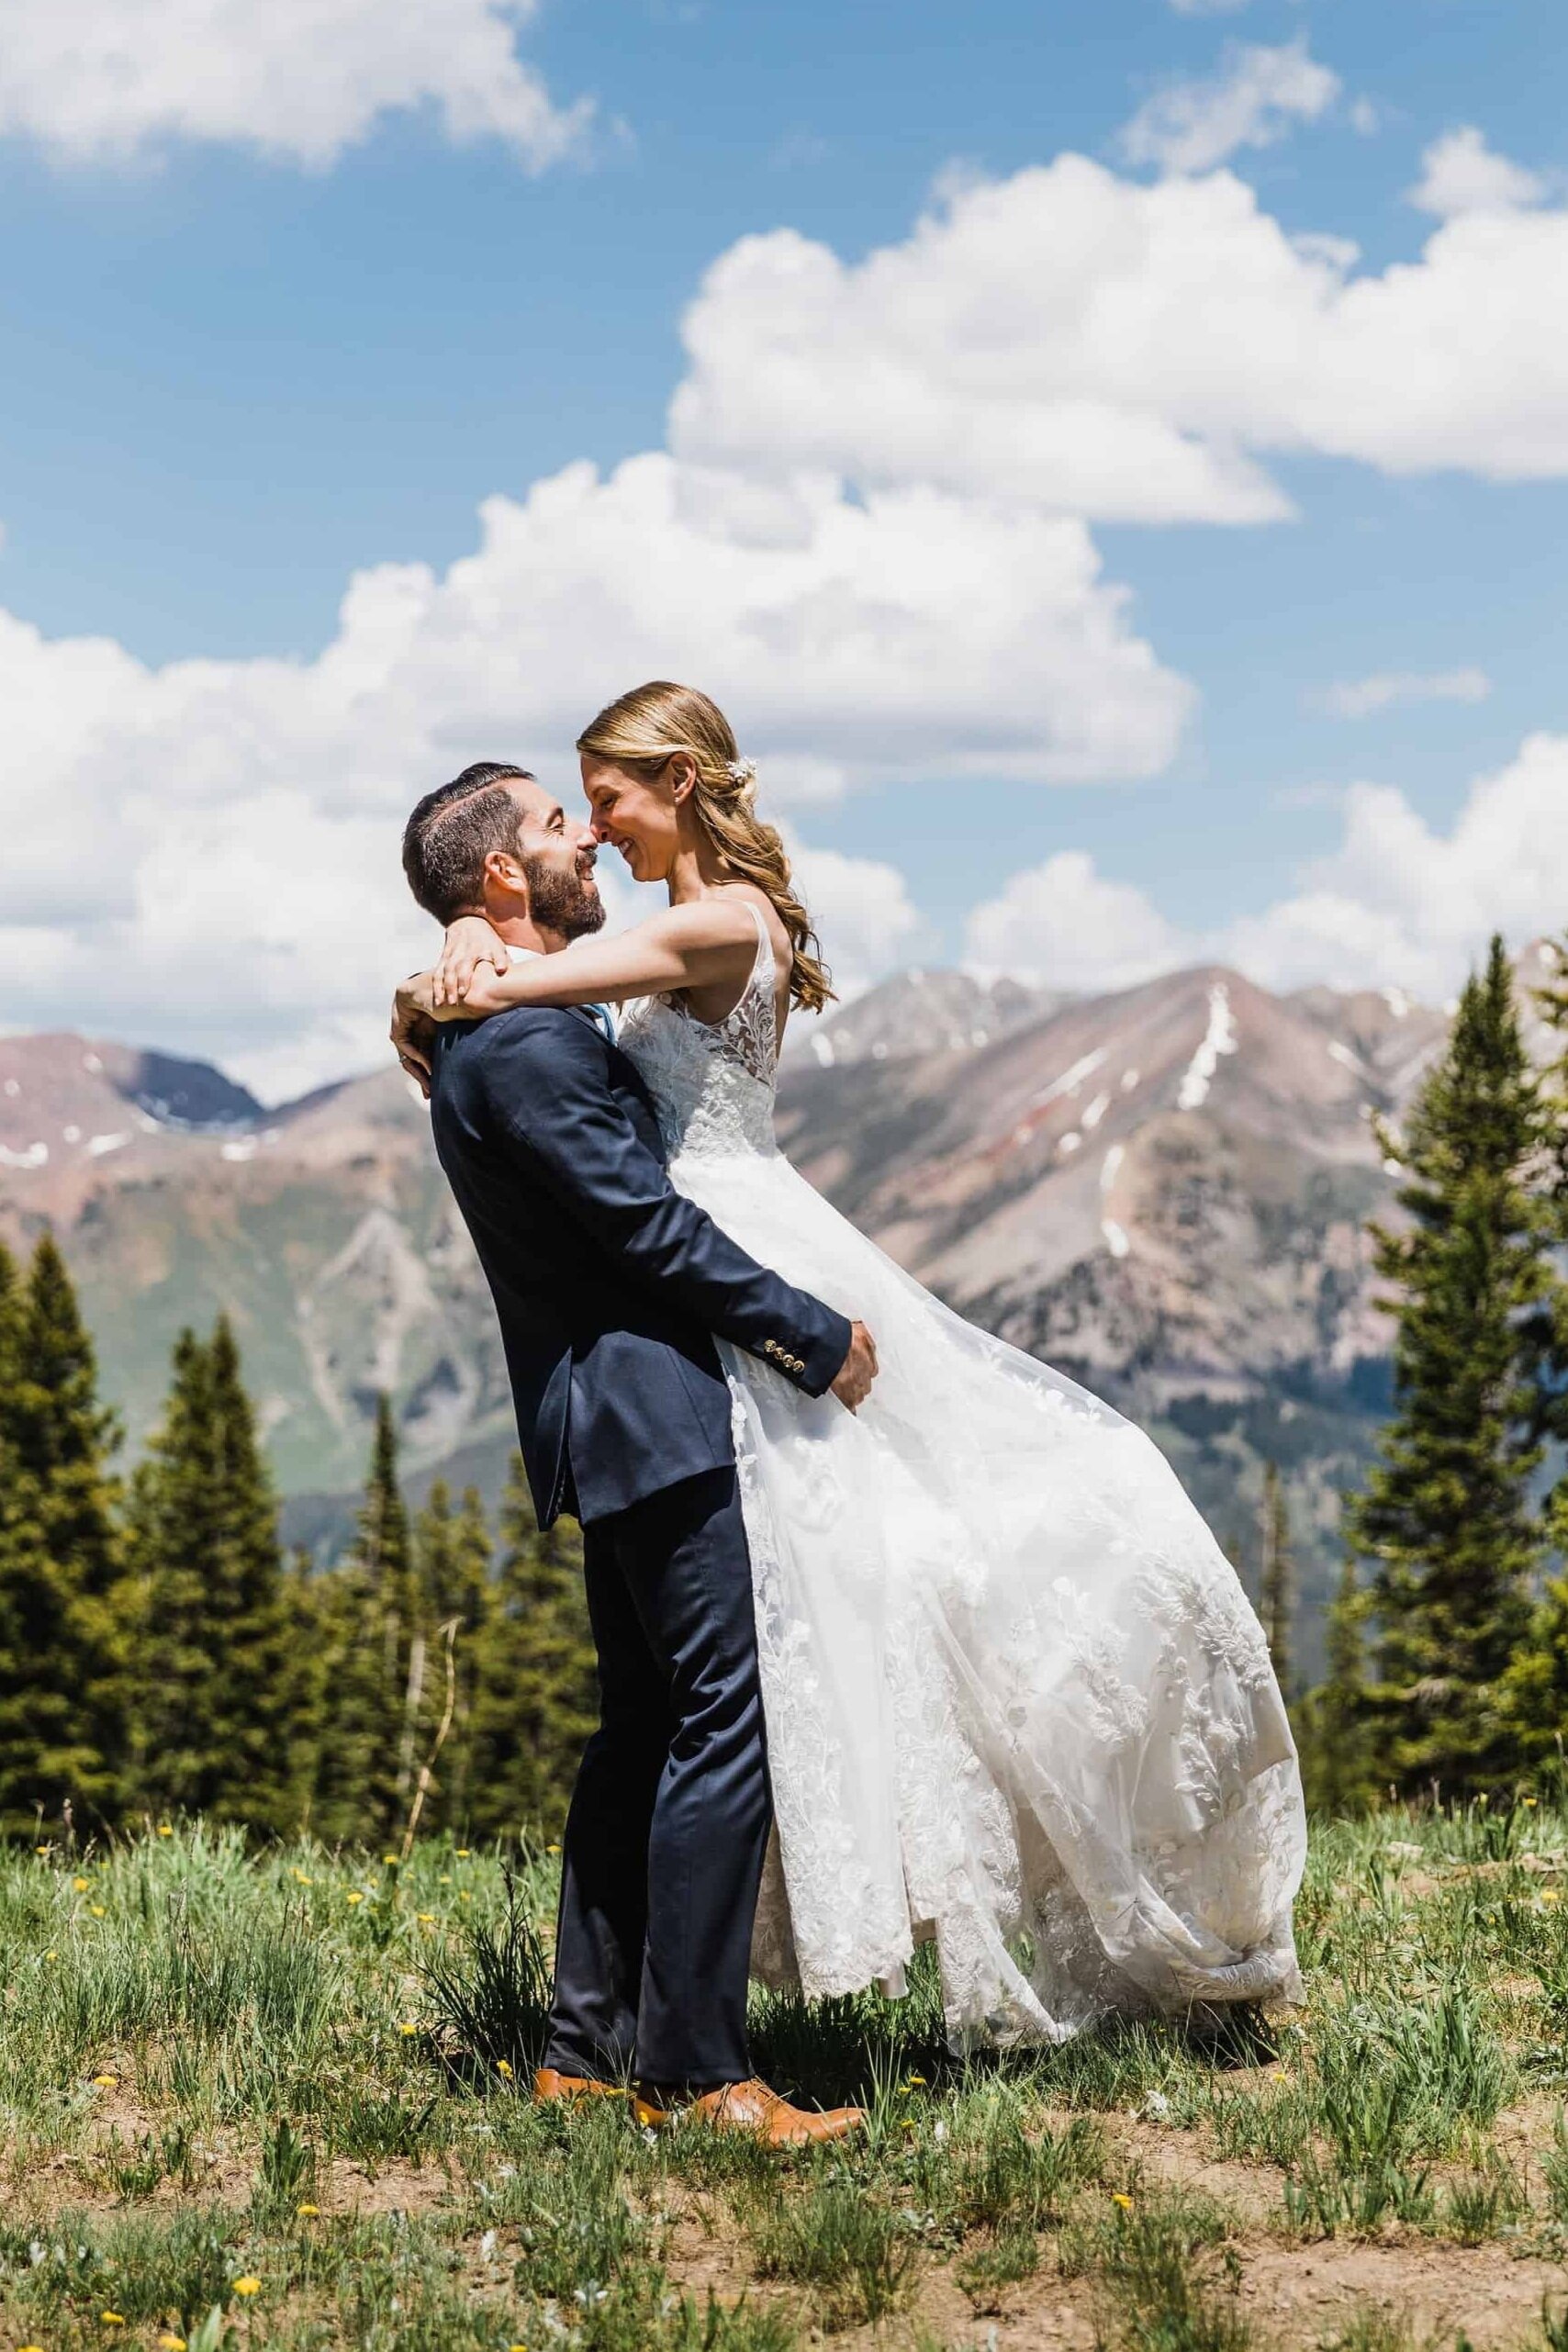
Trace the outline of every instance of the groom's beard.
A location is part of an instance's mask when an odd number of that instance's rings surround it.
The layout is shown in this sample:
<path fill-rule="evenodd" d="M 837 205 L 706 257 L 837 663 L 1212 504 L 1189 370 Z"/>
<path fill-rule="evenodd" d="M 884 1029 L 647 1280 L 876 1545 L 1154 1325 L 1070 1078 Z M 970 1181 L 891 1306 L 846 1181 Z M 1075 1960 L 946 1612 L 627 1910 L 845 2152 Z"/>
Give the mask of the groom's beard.
<path fill-rule="evenodd" d="M 578 868 L 563 871 L 559 866 L 540 857 L 522 861 L 528 884 L 530 914 L 537 927 L 555 933 L 568 941 L 595 932 L 604 924 L 607 911 L 596 889 L 586 883 Z"/>

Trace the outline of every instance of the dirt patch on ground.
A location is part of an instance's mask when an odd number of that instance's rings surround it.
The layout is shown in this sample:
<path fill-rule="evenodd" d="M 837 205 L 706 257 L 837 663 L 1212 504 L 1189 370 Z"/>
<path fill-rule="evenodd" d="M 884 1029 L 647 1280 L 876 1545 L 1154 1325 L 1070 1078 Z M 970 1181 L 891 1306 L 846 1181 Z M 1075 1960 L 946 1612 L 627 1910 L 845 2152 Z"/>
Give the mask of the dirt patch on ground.
<path fill-rule="evenodd" d="M 1204 2194 L 1232 2212 L 1242 2228 L 1260 2229 L 1281 2218 L 1282 2174 L 1272 2165 L 1261 2162 L 1246 2164 L 1215 2156 L 1206 2133 L 1186 2130 L 1137 2116 L 1108 2120 L 1107 2145 L 1124 2153 L 1129 2166 L 1137 2165 L 1147 2186 L 1153 2188 L 1178 2188 Z"/>
<path fill-rule="evenodd" d="M 1557 2302 L 1568 2288 L 1568 2270 L 1534 2257 L 1517 2258 L 1497 2245 L 1468 2249 L 1414 2240 L 1391 2246 L 1327 2243 L 1299 2248 L 1260 2248 L 1245 2260 L 1240 2302 L 1263 2340 L 1307 2341 L 1345 2324 L 1359 2306 L 1371 2306 L 1390 2317 L 1407 2319 L 1418 2339 L 1463 2332 L 1477 2347 L 1516 2344 L 1532 2332 L 1546 2295 Z"/>
<path fill-rule="evenodd" d="M 1568 2290 L 1568 2271 L 1535 2258 L 1513 2258 L 1495 2246 L 1469 2250 L 1415 2242 L 1389 2246 L 1333 2243 L 1300 2248 L 1260 2247 L 1245 2255 L 1238 2304 L 1260 2346 L 1331 2343 L 1361 2310 L 1372 2309 L 1394 2323 L 1407 2325 L 1417 2345 L 1450 2339 L 1462 2331 L 1480 2352 L 1516 2346 L 1535 2331 L 1544 2296 L 1557 2302 Z M 1054 2270 L 1047 2247 L 1037 2277 L 1005 2291 L 999 2310 L 977 2316 L 946 2268 L 924 2274 L 914 2306 L 900 2318 L 830 2338 L 834 2345 L 904 2352 L 920 2344 L 981 2347 L 993 2336 L 1000 2352 L 1093 2352 L 1112 2310 L 1103 2290 L 1082 2279 L 1062 2279 Z"/>

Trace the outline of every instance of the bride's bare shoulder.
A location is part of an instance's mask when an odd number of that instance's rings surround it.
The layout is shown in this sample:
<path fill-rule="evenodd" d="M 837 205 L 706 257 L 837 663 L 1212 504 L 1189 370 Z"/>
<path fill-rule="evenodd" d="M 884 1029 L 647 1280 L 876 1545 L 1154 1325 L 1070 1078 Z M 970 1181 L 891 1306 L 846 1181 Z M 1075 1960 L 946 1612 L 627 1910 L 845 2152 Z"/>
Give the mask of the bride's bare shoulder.
<path fill-rule="evenodd" d="M 776 962 L 781 970 L 788 970 L 793 963 L 793 946 L 778 911 L 765 890 L 748 882 L 737 881 L 723 885 L 721 892 L 716 894 L 733 902 L 744 902 L 762 917 L 772 946 Z"/>

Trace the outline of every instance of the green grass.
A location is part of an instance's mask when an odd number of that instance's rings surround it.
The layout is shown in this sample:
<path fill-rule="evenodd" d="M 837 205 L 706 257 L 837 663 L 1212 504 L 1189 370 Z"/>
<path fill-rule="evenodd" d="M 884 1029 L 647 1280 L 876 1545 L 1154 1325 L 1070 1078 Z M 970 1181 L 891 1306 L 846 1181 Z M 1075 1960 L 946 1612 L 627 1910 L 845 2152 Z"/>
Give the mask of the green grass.
<path fill-rule="evenodd" d="M 757 1999 L 754 2034 L 764 2071 L 806 2098 L 868 2107 L 864 2142 L 779 2156 L 695 2128 L 646 2135 L 618 2100 L 564 2115 L 525 2097 L 543 2030 L 556 1864 L 549 1854 L 476 1854 L 433 1841 L 406 1865 L 305 1846 L 254 1855 L 234 1833 L 158 1823 L 105 1851 L 0 1850 L 0 2351 L 183 2340 L 195 2350 L 555 2346 L 569 2352 L 784 2352 L 824 2336 L 965 2352 L 1019 2314 L 1070 2304 L 1080 2334 L 1114 2352 L 1241 2352 L 1266 2344 L 1384 2352 L 1427 2341 L 1382 2299 L 1317 2310 L 1305 2289 L 1284 2337 L 1250 2305 L 1258 2258 L 1305 2263 L 1327 2238 L 1348 2264 L 1407 2247 L 1411 2265 L 1455 2265 L 1452 2308 L 1464 2311 L 1464 2268 L 1494 2246 L 1561 2262 L 1568 2252 L 1568 1817 L 1546 1805 L 1439 1815 L 1400 1811 L 1318 1828 L 1298 1915 L 1310 2004 L 1289 2020 L 1227 2014 L 1113 2026 L 1057 2049 L 962 2063 L 945 2051 L 934 1969 L 919 1966 L 907 2001 Z M 1502 2330 L 1494 2290 L 1477 2271 L 1469 2338 L 1564 2352 L 1563 2297 Z"/>

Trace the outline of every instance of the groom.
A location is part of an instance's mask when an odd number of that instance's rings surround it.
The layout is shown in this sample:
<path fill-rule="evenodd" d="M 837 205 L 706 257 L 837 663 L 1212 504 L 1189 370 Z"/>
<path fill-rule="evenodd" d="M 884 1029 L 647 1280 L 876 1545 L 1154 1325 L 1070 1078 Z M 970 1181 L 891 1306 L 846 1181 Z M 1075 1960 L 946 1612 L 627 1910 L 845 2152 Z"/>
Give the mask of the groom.
<path fill-rule="evenodd" d="M 866 1331 L 758 1265 L 669 1184 L 650 1099 L 600 1007 L 516 1009 L 483 1023 L 443 1023 L 431 1042 L 429 1078 L 435 1146 L 492 1289 L 504 1342 L 524 1461 L 541 1528 L 566 1510 L 582 1522 L 587 1600 L 598 1654 L 602 1719 L 584 1755 L 566 1829 L 550 2041 L 534 2088 L 540 2098 L 584 2097 L 637 2077 L 639 2118 L 658 2122 L 677 2103 L 777 2144 L 841 2136 L 859 2117 L 797 2111 L 752 2078 L 745 2022 L 750 1937 L 770 1815 L 750 1574 L 731 1435 L 730 1400 L 713 1338 L 757 1353 L 810 1395 L 832 1392 L 853 1410 L 869 1391 L 876 1361 Z M 515 952 L 553 953 L 603 924 L 592 837 L 524 770 L 482 762 L 419 801 L 404 831 L 403 865 L 416 901 L 440 922 L 483 913 Z M 425 1077 L 395 1025 L 404 1066 Z"/>

